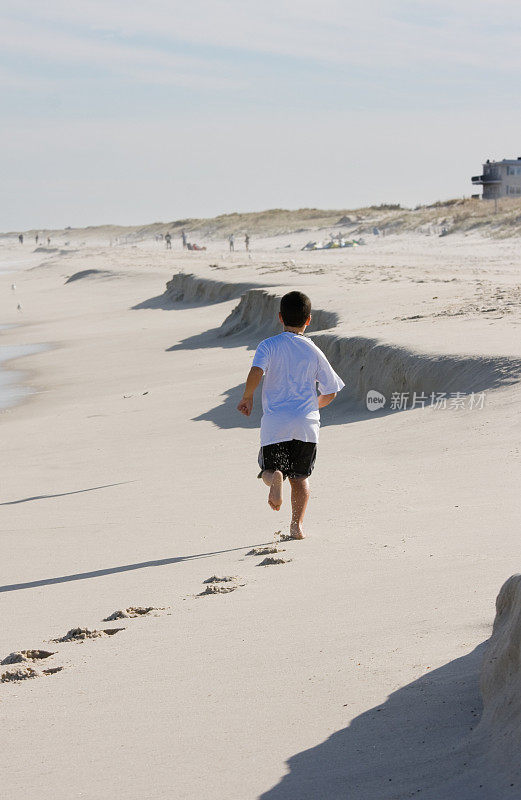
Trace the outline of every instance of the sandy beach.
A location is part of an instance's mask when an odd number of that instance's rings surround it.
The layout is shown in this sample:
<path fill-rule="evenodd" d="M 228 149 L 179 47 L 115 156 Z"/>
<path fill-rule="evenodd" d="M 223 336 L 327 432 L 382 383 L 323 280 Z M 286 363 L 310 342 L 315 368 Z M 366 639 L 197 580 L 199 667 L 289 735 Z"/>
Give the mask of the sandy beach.
<path fill-rule="evenodd" d="M 2 457 L 0 600 L 2 624 L 0 659 L 31 648 L 54 654 L 0 669 L 31 668 L 43 673 L 34 679 L 0 682 L 2 796 L 19 800 L 35 793 L 61 800 L 202 800 L 397 800 L 417 795 L 427 800 L 502 800 L 521 791 L 518 759 L 497 760 L 490 749 L 503 718 L 483 722 L 479 683 L 482 657 L 491 632 L 498 590 L 519 565 L 519 382 L 521 374 L 521 297 L 518 238 L 496 240 L 474 234 L 365 236 L 366 245 L 338 251 L 302 252 L 310 232 L 252 238 L 251 259 L 239 239 L 232 255 L 225 240 L 209 240 L 207 251 L 186 252 L 176 237 L 171 251 L 152 239 L 117 247 L 80 232 L 37 249 L 2 239 L 0 275 L 0 348 L 44 348 L 1 364 L 30 394 L 0 402 Z M 276 547 L 283 562 L 265 566 L 250 551 L 277 541 L 289 528 L 288 506 L 274 514 L 256 477 L 260 397 L 249 420 L 235 411 L 257 342 L 276 331 L 276 299 L 291 288 L 311 296 L 316 323 L 311 332 L 347 385 L 324 414 L 304 541 L 283 541 Z M 76 641 L 55 642 L 73 628 L 121 631 Z M 365 403 L 370 389 L 385 395 L 385 408 L 373 414 Z M 218 584 L 233 591 L 202 595 L 211 576 L 234 578 Z M 153 608 L 147 613 L 104 622 L 113 612 L 134 607 Z M 416 392 L 416 407 L 400 411 L 399 396 Z M 446 403 L 432 404 L 432 395 L 445 394 Z"/>

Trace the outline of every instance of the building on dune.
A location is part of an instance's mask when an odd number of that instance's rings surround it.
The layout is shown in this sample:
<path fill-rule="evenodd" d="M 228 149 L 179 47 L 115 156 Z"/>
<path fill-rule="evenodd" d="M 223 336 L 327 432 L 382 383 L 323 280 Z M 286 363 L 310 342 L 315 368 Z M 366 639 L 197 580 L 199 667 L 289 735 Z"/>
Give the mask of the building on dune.
<path fill-rule="evenodd" d="M 514 159 L 504 159 L 500 161 L 492 161 L 488 159 L 483 166 L 483 171 L 481 175 L 472 177 L 472 185 L 483 185 L 482 199 L 497 199 L 509 196 L 521 196 L 521 157 Z"/>

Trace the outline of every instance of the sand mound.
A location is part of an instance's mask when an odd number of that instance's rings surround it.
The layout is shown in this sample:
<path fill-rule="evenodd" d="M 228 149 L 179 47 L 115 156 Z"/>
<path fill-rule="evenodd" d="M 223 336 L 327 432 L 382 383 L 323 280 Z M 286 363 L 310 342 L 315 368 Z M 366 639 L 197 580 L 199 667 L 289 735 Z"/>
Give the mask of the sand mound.
<path fill-rule="evenodd" d="M 521 575 L 517 574 L 510 577 L 502 587 L 496 601 L 496 614 L 492 635 L 488 643 L 483 661 L 480 684 L 484 707 L 482 718 L 477 732 L 484 738 L 493 761 L 510 770 L 520 771 L 521 741 Z"/>
<path fill-rule="evenodd" d="M 239 297 L 249 290 L 258 286 L 258 284 L 250 283 L 229 283 L 196 277 L 194 274 L 176 273 L 166 285 L 166 293 L 171 301 L 180 302 L 208 304 L 222 302 Z"/>
<path fill-rule="evenodd" d="M 346 383 L 346 396 L 353 400 L 365 402 L 368 391 L 372 389 L 382 393 L 388 401 L 394 392 L 408 394 L 410 401 L 415 393 L 420 394 L 459 392 L 463 393 L 476 392 L 516 382 L 521 378 L 521 361 L 513 358 L 458 355 L 430 354 L 364 337 L 349 337 L 331 334 L 321 334 L 311 337 Z"/>
<path fill-rule="evenodd" d="M 113 635 L 125 629 L 123 628 L 118 628 L 98 630 L 91 630 L 87 628 L 81 628 L 77 627 L 70 630 L 62 637 L 52 640 L 58 642 L 79 641 Z"/>
<path fill-rule="evenodd" d="M 104 617 L 104 621 L 111 621 L 119 619 L 128 618 L 133 618 L 141 616 L 147 615 L 151 612 L 158 609 L 154 607 L 129 607 L 123 610 L 117 610 L 110 615 L 105 618 Z"/>
<path fill-rule="evenodd" d="M 24 650 L 22 651 L 17 651 L 10 654 L 0 662 L 2 665 L 7 664 L 21 663 L 33 660 L 45 659 L 55 654 L 52 652 L 41 650 Z"/>
<path fill-rule="evenodd" d="M 269 292 L 264 289 L 257 288 L 248 290 L 241 298 L 239 303 L 223 323 L 221 327 L 221 335 L 228 336 L 239 333 L 254 334 L 258 336 L 271 336 L 280 332 L 280 324 L 277 319 L 280 305 L 280 296 Z M 340 319 L 335 312 L 318 309 L 313 309 L 312 320 L 308 331 L 322 331 L 336 326 Z"/>
<path fill-rule="evenodd" d="M 202 582 L 206 584 L 224 582 L 233 582 L 237 580 L 237 578 L 233 576 L 220 576 L 214 575 L 207 579 Z"/>
<path fill-rule="evenodd" d="M 72 282 L 86 278 L 93 277 L 109 278 L 114 277 L 118 277 L 118 274 L 114 272 L 109 270 L 93 269 L 86 269 L 73 274 L 66 279 L 65 284 L 68 284 Z"/>
<path fill-rule="evenodd" d="M 258 566 L 276 565 L 281 564 L 288 563 L 292 560 L 283 558 L 285 557 L 267 556 Z"/>
<path fill-rule="evenodd" d="M 334 368 L 346 383 L 345 395 L 352 401 L 365 403 L 367 392 L 372 389 L 382 393 L 388 401 L 393 393 L 403 393 L 409 396 L 445 392 L 475 392 L 518 381 L 521 376 L 521 360 L 505 357 L 484 357 L 461 355 L 428 354 L 374 339 L 348 336 L 323 332 L 310 337 L 325 354 Z M 254 289 L 246 293 L 221 327 L 222 335 L 226 336 L 240 332 L 253 334 L 257 337 L 271 336 L 279 330 L 277 319 L 280 297 L 264 290 Z M 337 313 L 315 309 L 309 331 L 323 331 L 337 326 L 340 321 Z"/>
<path fill-rule="evenodd" d="M 466 393 L 482 391 L 521 380 L 521 360 L 502 356 L 488 356 L 452 355 L 422 352 L 371 338 L 344 335 L 330 331 L 341 323 L 339 315 L 332 311 L 314 309 L 310 328 L 311 338 L 323 352 L 347 385 L 341 396 L 356 405 L 365 404 L 368 390 L 374 390 L 384 395 L 388 410 L 392 393 L 408 395 L 409 406 L 414 396 L 444 393 L 448 396 L 452 392 Z M 278 316 L 280 296 L 262 288 L 249 289 L 242 295 L 238 304 L 220 326 L 219 335 L 224 337 L 239 334 L 255 340 L 273 335 L 279 331 Z M 184 275 L 187 296 L 198 294 L 203 301 L 211 302 L 216 285 L 226 298 L 235 297 L 240 284 L 225 284 Z"/>

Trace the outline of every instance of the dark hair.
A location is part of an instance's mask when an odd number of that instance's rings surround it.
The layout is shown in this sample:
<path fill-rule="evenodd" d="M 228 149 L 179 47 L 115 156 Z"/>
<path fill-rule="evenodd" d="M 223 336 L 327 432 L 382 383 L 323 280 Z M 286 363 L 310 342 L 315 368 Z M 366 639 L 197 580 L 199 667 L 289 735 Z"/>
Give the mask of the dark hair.
<path fill-rule="evenodd" d="M 283 296 L 280 303 L 280 311 L 284 324 L 291 327 L 300 327 L 305 324 L 311 312 L 311 302 L 308 296 L 298 291 L 292 291 Z"/>

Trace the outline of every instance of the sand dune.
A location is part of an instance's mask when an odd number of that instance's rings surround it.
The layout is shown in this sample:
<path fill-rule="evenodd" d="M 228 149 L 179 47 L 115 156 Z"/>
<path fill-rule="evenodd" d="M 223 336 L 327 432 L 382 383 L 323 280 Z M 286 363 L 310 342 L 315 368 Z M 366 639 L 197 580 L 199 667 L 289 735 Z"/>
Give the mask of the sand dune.
<path fill-rule="evenodd" d="M 243 294 L 238 305 L 232 311 L 222 324 L 222 335 L 229 336 L 240 333 L 250 336 L 255 336 L 259 340 L 267 336 L 280 332 L 280 324 L 278 320 L 278 314 L 281 294 L 275 294 L 262 289 L 250 290 Z M 335 326 L 338 320 L 338 315 L 333 311 L 327 311 L 319 308 L 314 308 L 311 323 L 308 329 L 310 332 L 327 329 Z"/>
<path fill-rule="evenodd" d="M 352 401 L 363 404 L 370 389 L 378 390 L 388 398 L 395 392 L 417 395 L 481 392 L 493 388 L 521 381 L 521 358 L 473 356 L 462 354 L 424 353 L 366 337 L 352 337 L 334 333 L 334 329 L 343 321 L 339 312 L 314 308 L 309 331 L 312 339 L 323 351 L 347 385 L 346 393 Z M 261 288 L 250 289 L 249 284 L 219 282 L 178 272 L 167 284 L 167 295 L 179 302 L 197 300 L 204 303 L 227 300 L 240 296 L 239 303 L 224 320 L 216 336 L 242 336 L 246 342 L 274 335 L 281 329 L 277 317 L 282 292 L 276 293 Z M 314 331 L 332 331 L 318 334 Z"/>
<path fill-rule="evenodd" d="M 86 278 L 90 278 L 94 277 L 105 278 L 117 277 L 117 273 L 109 270 L 91 269 L 87 269 L 75 273 L 66 279 L 65 283 L 71 283 L 77 280 L 82 280 Z"/>
<path fill-rule="evenodd" d="M 85 228 L 69 228 L 37 231 L 33 229 L 24 231 L 28 241 L 33 241 L 36 233 L 51 237 L 52 246 L 40 245 L 35 252 L 57 252 L 56 239 L 68 244 L 108 244 L 121 245 L 146 241 L 158 235 L 169 232 L 178 238 L 184 229 L 190 240 L 212 241 L 223 239 L 231 234 L 240 235 L 246 233 L 264 238 L 299 233 L 310 234 L 323 232 L 329 229 L 343 230 L 350 236 L 370 235 L 375 227 L 386 234 L 409 233 L 422 233 L 438 237 L 442 233 L 479 232 L 483 235 L 500 238 L 519 236 L 521 232 L 521 200 L 514 198 L 501 198 L 497 212 L 492 202 L 469 198 L 447 200 L 413 208 L 404 208 L 397 204 L 384 204 L 360 208 L 332 210 L 305 208 L 295 210 L 281 209 L 269 209 L 265 211 L 226 214 L 211 218 L 192 218 L 132 226 L 112 225 L 89 226 Z M 0 234 L 14 241 L 19 231 Z"/>
<path fill-rule="evenodd" d="M 239 297 L 248 290 L 257 285 L 252 283 L 232 283 L 203 278 L 199 279 L 194 275 L 181 272 L 174 275 L 166 285 L 166 294 L 173 302 L 202 302 L 206 304 L 213 302 L 222 302 Z"/>

